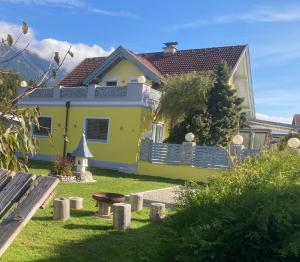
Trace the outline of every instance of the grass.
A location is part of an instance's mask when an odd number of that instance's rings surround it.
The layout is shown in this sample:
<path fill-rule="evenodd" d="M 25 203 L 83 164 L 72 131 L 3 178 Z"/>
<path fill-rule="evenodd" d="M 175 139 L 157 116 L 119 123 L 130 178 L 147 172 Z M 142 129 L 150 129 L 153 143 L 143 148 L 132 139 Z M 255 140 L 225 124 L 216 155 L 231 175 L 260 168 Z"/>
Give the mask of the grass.
<path fill-rule="evenodd" d="M 84 198 L 84 210 L 71 211 L 71 219 L 65 222 L 55 221 L 52 218 L 53 214 L 51 205 L 44 210 L 40 209 L 35 215 L 0 260 L 5 262 L 26 261 L 122 261 L 149 261 L 156 256 L 157 247 L 160 245 L 162 225 L 148 223 L 148 217 L 149 211 L 146 207 L 141 213 L 132 213 L 132 229 L 122 232 L 112 230 L 111 221 L 93 216 L 96 210 L 95 203 L 91 197 L 91 192 L 102 191 L 114 192 L 126 194 L 172 186 L 182 183 L 182 181 L 154 177 L 126 174 L 108 170 L 94 169 L 92 171 L 97 183 L 87 184 L 74 184 L 60 183 L 57 187 L 57 192 L 56 197 L 60 197 L 79 196 Z M 30 170 L 33 174 L 44 175 L 48 174 L 49 164 L 45 162 L 30 162 Z"/>

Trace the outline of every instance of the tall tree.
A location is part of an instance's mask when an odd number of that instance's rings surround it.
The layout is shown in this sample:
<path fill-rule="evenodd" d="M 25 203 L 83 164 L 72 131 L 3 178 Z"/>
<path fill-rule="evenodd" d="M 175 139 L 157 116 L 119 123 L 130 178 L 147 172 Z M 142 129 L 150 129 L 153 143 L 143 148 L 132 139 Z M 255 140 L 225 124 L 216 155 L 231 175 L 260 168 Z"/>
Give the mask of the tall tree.
<path fill-rule="evenodd" d="M 190 132 L 194 133 L 196 143 L 202 145 L 226 146 L 230 141 L 232 137 L 237 131 L 245 119 L 245 115 L 241 111 L 242 98 L 238 98 L 236 94 L 236 90 L 231 87 L 229 83 L 230 73 L 230 67 L 225 63 L 221 63 L 214 77 L 210 76 L 205 76 L 198 73 L 194 73 L 171 78 L 167 80 L 163 90 L 163 95 L 160 106 L 158 111 L 158 115 L 164 115 L 171 117 L 173 125 L 171 126 L 169 136 L 165 141 L 172 143 L 182 143 L 186 133 Z"/>
<path fill-rule="evenodd" d="M 213 77 L 210 75 L 199 74 L 199 72 L 192 72 L 187 74 L 177 75 L 171 75 L 165 78 L 162 83 L 162 96 L 158 110 L 158 117 L 166 117 L 171 119 L 172 126 L 174 126 L 181 122 L 187 115 L 191 111 L 196 110 L 205 111 L 207 106 L 207 99 L 208 91 L 211 87 L 213 82 Z"/>
<path fill-rule="evenodd" d="M 42 74 L 37 76 L 34 86 L 29 86 L 23 94 L 15 96 L 12 95 L 7 92 L 3 92 L 0 105 L 0 167 L 16 171 L 23 170 L 28 170 L 27 164 L 28 156 L 36 152 L 37 142 L 31 135 L 31 123 L 40 128 L 38 120 L 39 113 L 37 108 L 18 108 L 18 101 L 35 90 L 35 89 L 45 85 L 51 78 L 55 78 L 57 73 L 60 69 L 65 60 L 68 55 L 72 57 L 74 55 L 70 50 L 71 46 L 67 51 L 61 60 L 59 53 L 55 52 L 54 58 L 55 64 Z M 23 21 L 19 36 L 15 39 L 9 34 L 4 38 L 0 44 L 2 46 L 0 54 L 0 65 L 9 62 L 25 51 L 29 45 L 29 42 L 22 48 L 18 48 L 17 44 L 24 35 L 28 32 L 28 25 Z M 8 86 L 10 80 L 0 76 L 0 82 L 4 87 L 4 85 Z M 19 83 L 13 81 L 12 88 L 19 86 Z M 17 152 L 22 153 L 23 159 L 17 158 Z M 16 49 L 19 50 L 15 53 L 11 52 Z"/>
<path fill-rule="evenodd" d="M 241 105 L 244 99 L 236 96 L 236 90 L 229 84 L 230 74 L 230 68 L 226 62 L 223 62 L 219 64 L 216 75 L 216 80 L 213 86 L 209 92 L 208 99 L 208 114 L 210 115 L 211 121 L 209 145 L 226 146 L 230 142 L 232 137 L 238 130 L 245 117 L 241 110 L 242 110 Z"/>

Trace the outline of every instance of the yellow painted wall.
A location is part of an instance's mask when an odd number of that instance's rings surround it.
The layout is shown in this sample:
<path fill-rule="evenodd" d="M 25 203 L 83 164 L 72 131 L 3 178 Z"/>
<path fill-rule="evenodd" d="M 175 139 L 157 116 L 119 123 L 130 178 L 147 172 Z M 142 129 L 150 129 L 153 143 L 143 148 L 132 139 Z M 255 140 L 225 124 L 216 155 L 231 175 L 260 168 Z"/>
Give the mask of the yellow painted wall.
<path fill-rule="evenodd" d="M 67 153 L 72 153 L 77 146 L 84 129 L 85 123 L 85 118 L 90 117 L 97 117 L 110 118 L 108 143 L 104 144 L 88 141 L 88 145 L 94 156 L 93 160 L 122 163 L 135 164 L 138 158 L 138 149 L 139 141 L 142 136 L 144 131 L 150 129 L 146 127 L 146 122 L 148 122 L 151 126 L 151 114 L 149 113 L 149 109 L 136 107 L 73 107 L 71 103 L 69 114 L 69 127 L 68 136 Z M 56 156 L 62 156 L 63 152 L 63 138 L 65 123 L 65 107 L 40 107 L 41 116 L 48 116 L 52 117 L 52 139 L 51 143 L 47 138 L 38 139 L 39 143 L 39 148 L 38 153 L 41 154 Z M 141 121 L 147 119 L 147 121 Z"/>
<path fill-rule="evenodd" d="M 190 180 L 202 182 L 207 182 L 210 177 L 221 174 L 222 171 L 219 169 L 197 168 L 190 166 L 178 165 L 156 164 L 144 161 L 138 161 L 138 174 L 145 175 L 161 177 L 173 179 Z"/>
<path fill-rule="evenodd" d="M 127 60 L 123 59 L 109 71 L 103 76 L 101 82 L 98 84 L 105 85 L 105 79 L 107 78 L 116 77 L 117 79 L 117 84 L 121 86 L 122 86 L 127 84 L 130 77 L 144 76 L 144 73 L 141 71 L 135 66 Z"/>
<path fill-rule="evenodd" d="M 61 106 L 56 106 L 58 107 L 39 107 L 40 112 L 41 116 L 45 116 L 50 117 L 52 118 L 51 127 L 51 131 L 52 129 L 51 135 L 52 135 L 50 139 L 47 137 L 43 138 L 39 137 L 37 138 L 39 146 L 39 153 L 48 155 L 57 156 L 62 156 L 63 152 L 63 145 L 64 139 L 63 137 L 65 125 L 65 114 L 66 110 L 65 107 Z"/>

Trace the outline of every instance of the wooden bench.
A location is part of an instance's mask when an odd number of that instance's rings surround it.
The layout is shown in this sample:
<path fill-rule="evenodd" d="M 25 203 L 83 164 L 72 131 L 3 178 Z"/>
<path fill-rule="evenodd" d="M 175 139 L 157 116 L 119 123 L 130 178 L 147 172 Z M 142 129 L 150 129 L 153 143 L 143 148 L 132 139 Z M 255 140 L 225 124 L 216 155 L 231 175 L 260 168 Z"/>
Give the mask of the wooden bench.
<path fill-rule="evenodd" d="M 57 178 L 46 176 L 36 176 L 24 173 L 16 173 L 0 168 L 0 258 L 6 250 L 20 232 L 36 212 L 49 197 L 59 182 Z"/>

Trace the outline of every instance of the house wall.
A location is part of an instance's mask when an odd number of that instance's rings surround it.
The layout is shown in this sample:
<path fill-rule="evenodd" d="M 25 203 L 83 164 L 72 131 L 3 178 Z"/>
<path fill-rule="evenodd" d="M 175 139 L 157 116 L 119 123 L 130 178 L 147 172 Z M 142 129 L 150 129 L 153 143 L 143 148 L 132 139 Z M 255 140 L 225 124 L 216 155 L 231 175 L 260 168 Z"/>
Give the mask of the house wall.
<path fill-rule="evenodd" d="M 244 98 L 244 100 L 242 104 L 243 111 L 247 113 L 248 119 L 252 119 L 255 118 L 255 109 L 253 97 L 253 92 L 252 88 L 251 75 L 249 63 L 249 56 L 248 52 L 245 52 L 243 56 L 241 58 L 235 70 L 231 79 L 230 78 L 230 83 L 237 91 L 237 96 L 240 97 Z"/>
<path fill-rule="evenodd" d="M 127 60 L 123 59 L 102 77 L 100 84 L 105 86 L 106 79 L 112 79 L 116 78 L 118 86 L 122 86 L 127 84 L 130 77 L 144 76 L 144 73 L 131 63 Z"/>
<path fill-rule="evenodd" d="M 150 109 L 139 107 L 72 107 L 72 103 L 69 112 L 69 127 L 68 134 L 67 153 L 72 153 L 78 145 L 81 136 L 84 130 L 85 123 L 85 119 L 89 117 L 94 118 L 110 118 L 109 126 L 108 143 L 103 143 L 87 141 L 90 150 L 94 156 L 91 162 L 93 165 L 114 168 L 118 168 L 123 165 L 136 165 L 138 158 L 138 148 L 140 139 L 145 131 L 151 130 L 152 116 Z M 62 106 L 43 106 L 39 108 L 41 116 L 45 116 L 52 117 L 52 138 L 38 138 L 39 146 L 38 155 L 45 156 L 44 159 L 47 160 L 46 156 L 62 156 L 63 152 L 65 120 L 66 108 Z"/>

